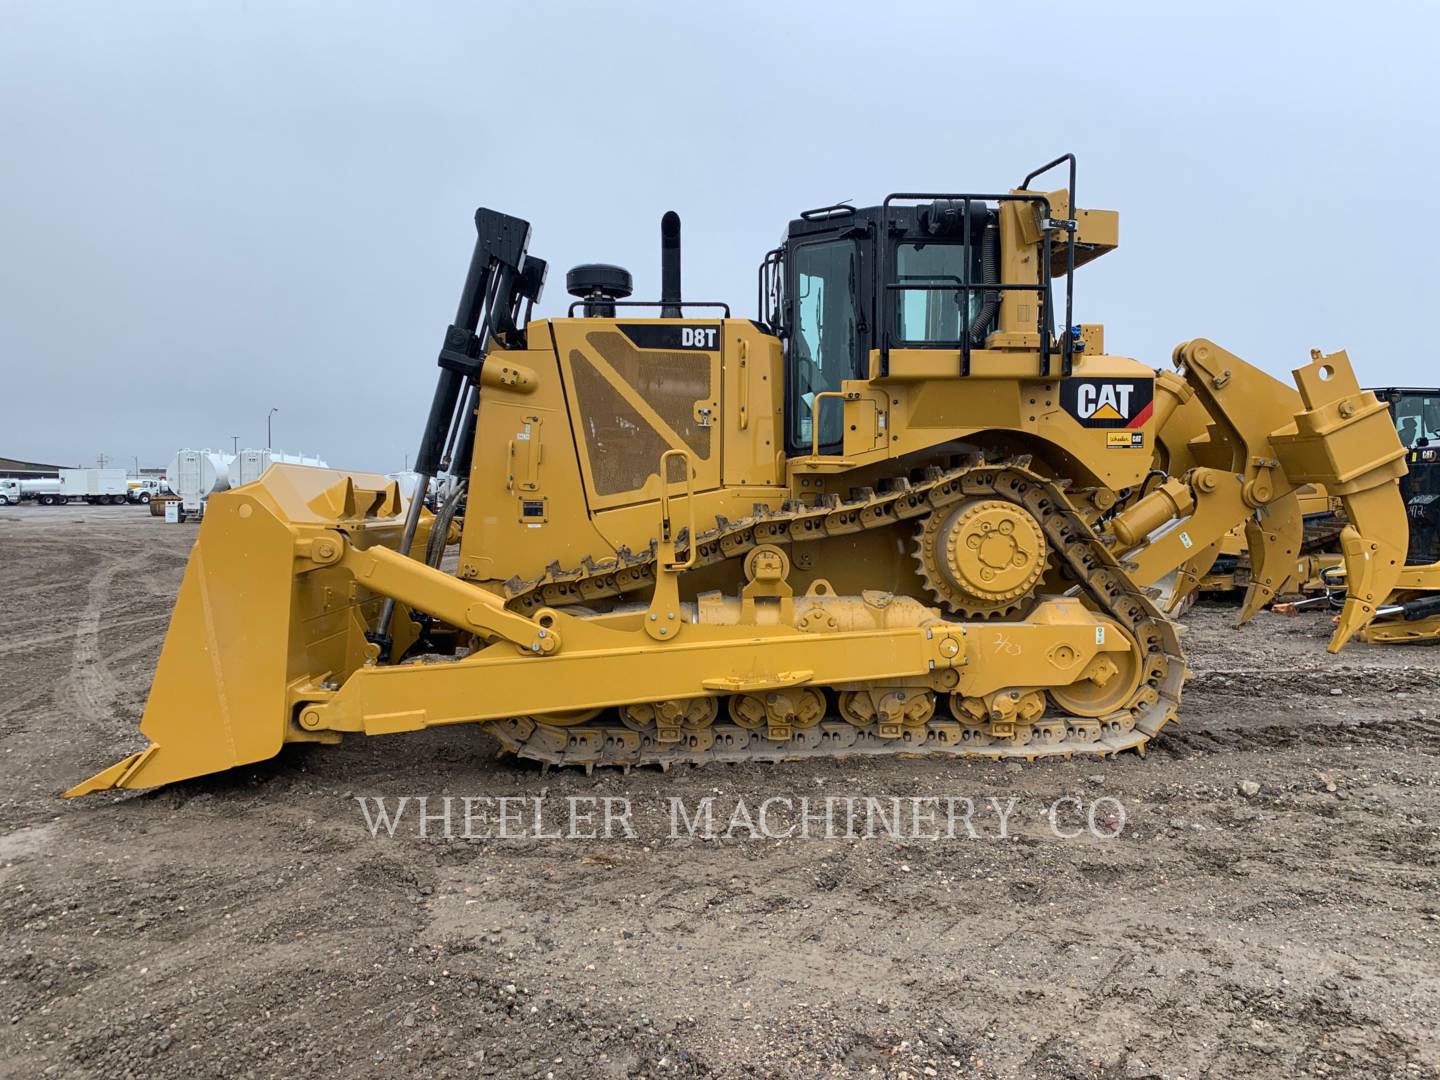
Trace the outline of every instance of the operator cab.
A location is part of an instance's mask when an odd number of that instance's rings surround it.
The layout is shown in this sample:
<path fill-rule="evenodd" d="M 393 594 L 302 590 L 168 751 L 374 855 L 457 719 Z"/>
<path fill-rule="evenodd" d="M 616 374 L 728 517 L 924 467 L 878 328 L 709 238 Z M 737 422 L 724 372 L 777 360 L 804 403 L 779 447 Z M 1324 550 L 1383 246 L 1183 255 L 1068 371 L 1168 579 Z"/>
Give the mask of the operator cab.
<path fill-rule="evenodd" d="M 1407 451 L 1407 473 L 1400 481 L 1400 491 L 1405 502 L 1409 528 L 1407 565 L 1428 565 L 1440 561 L 1440 388 L 1374 388 L 1373 393 L 1388 405 L 1400 439 Z"/>
<path fill-rule="evenodd" d="M 1075 334 L 1054 335 L 1051 250 L 1058 247 L 1056 271 L 1066 274 L 1065 325 L 1071 321 L 1070 268 L 1091 258 L 1090 251 L 1076 251 L 1074 220 L 1052 221 L 1048 196 L 1027 190 L 1030 180 L 1056 166 L 1069 163 L 1070 192 L 1074 190 L 1074 157 L 1066 155 L 1028 175 L 1019 190 L 1006 194 L 895 193 L 876 206 L 861 208 L 840 204 L 805 211 L 789 223 L 782 245 L 767 254 L 759 269 L 759 324 L 783 340 L 786 361 L 785 436 L 787 453 L 794 455 L 812 451 L 817 395 L 839 393 L 845 381 L 888 377 L 891 349 L 938 349 L 960 353 L 960 375 L 970 375 L 970 351 L 986 348 L 999 324 L 1005 290 L 1028 292 L 1025 330 L 1047 376 L 1054 350 L 1064 373 L 1069 373 Z M 1001 218 L 1005 203 L 1017 203 L 1031 210 L 1043 241 L 1037 244 L 1039 256 L 1025 281 L 1002 281 Z M 819 409 L 819 450 L 825 454 L 838 453 L 843 443 L 843 414 L 838 405 Z M 1068 230 L 1068 246 L 1052 245 L 1050 233 Z"/>
<path fill-rule="evenodd" d="M 1374 391 L 1379 398 L 1388 403 L 1401 442 L 1407 449 L 1440 447 L 1440 389 L 1384 388 Z"/>
<path fill-rule="evenodd" d="M 840 391 L 843 380 L 868 379 L 870 350 L 892 347 L 961 349 L 964 343 L 980 348 L 994 325 L 999 295 L 976 287 L 998 281 L 998 212 L 982 203 L 970 203 L 968 238 L 964 204 L 935 199 L 929 206 L 828 207 L 806 212 L 789 223 L 784 248 L 774 272 L 782 274 L 780 306 L 771 325 L 786 343 L 786 448 L 792 453 L 807 452 L 811 445 L 814 395 Z M 833 449 L 842 442 L 842 414 L 839 408 L 821 409 L 820 446 Z"/>

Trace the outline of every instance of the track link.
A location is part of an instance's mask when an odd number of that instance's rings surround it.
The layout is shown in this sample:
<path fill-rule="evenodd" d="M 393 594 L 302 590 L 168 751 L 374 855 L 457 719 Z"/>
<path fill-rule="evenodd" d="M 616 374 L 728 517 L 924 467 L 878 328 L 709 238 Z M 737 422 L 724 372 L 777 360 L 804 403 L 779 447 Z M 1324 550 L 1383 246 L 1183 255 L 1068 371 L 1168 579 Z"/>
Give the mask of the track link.
<path fill-rule="evenodd" d="M 1175 716 L 1186 671 L 1175 626 L 1128 576 L 1103 542 L 1068 501 L 1062 484 L 1036 474 L 1026 457 L 989 465 L 978 458 L 951 469 L 931 468 L 918 484 L 901 479 L 882 491 L 861 490 L 849 502 L 833 497 L 818 506 L 794 504 L 732 523 L 724 522 L 698 538 L 696 566 L 742 557 L 759 544 L 811 541 L 921 518 L 969 497 L 1003 498 L 1025 506 L 1040 523 L 1054 555 L 1097 610 L 1120 624 L 1135 643 L 1142 672 L 1138 687 L 1122 705 L 1098 719 L 1049 714 L 1017 735 L 999 737 L 971 719 L 952 719 L 941 713 L 925 724 L 903 729 L 898 737 L 881 737 L 878 729 L 830 719 L 808 728 L 794 728 L 786 740 L 773 740 L 763 732 L 720 721 L 662 743 L 653 734 L 608 719 L 608 713 L 580 724 L 562 727 L 544 723 L 544 717 L 517 717 L 483 724 L 508 752 L 549 765 L 616 766 L 759 762 L 892 754 L 1023 759 L 1081 754 L 1103 756 L 1143 746 Z M 524 611 L 623 594 L 654 582 L 654 547 L 567 571 L 552 566 L 541 579 L 509 582 L 507 591 L 512 607 Z M 681 555 L 688 553 L 689 537 L 680 537 Z"/>

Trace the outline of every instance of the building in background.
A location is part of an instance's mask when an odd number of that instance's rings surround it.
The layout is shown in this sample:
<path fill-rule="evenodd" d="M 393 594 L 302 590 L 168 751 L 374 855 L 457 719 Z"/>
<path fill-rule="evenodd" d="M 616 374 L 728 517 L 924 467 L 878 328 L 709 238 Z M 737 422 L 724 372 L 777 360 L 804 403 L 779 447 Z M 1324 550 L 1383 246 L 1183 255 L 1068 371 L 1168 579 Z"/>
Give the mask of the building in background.
<path fill-rule="evenodd" d="M 71 465 L 56 465 L 32 462 L 0 456 L 0 478 L 27 479 L 58 476 L 61 469 L 67 469 L 76 467 Z"/>

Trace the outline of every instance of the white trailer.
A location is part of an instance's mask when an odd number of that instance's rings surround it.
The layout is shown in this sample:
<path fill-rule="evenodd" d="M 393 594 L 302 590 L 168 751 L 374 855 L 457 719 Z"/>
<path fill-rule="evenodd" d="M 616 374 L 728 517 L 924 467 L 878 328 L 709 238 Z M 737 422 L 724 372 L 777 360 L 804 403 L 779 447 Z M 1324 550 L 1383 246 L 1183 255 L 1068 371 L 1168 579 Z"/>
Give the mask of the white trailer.
<path fill-rule="evenodd" d="M 83 502 L 95 505 L 125 504 L 128 500 L 128 478 L 124 469 L 61 469 L 58 476 L 21 479 L 19 485 L 21 498 L 33 499 L 42 505 L 62 505 L 72 502 Z"/>
<path fill-rule="evenodd" d="M 228 480 L 230 489 L 258 480 L 273 463 L 298 464 L 323 468 L 328 466 L 320 457 L 302 454 L 292 454 L 278 450 L 244 449 L 228 463 Z"/>
<path fill-rule="evenodd" d="M 203 513 L 204 505 L 210 495 L 254 482 L 274 463 L 298 464 L 326 468 L 326 462 L 317 457 L 272 450 L 245 449 L 236 454 L 218 451 L 185 449 L 178 452 L 167 469 L 165 484 L 169 492 L 180 498 L 181 519 L 196 519 Z"/>
<path fill-rule="evenodd" d="M 60 470 L 60 493 L 66 501 L 80 501 L 100 505 L 123 504 L 128 501 L 128 479 L 126 471 L 122 468 L 113 469 L 88 468 Z"/>
<path fill-rule="evenodd" d="M 412 470 L 403 470 L 384 474 L 386 480 L 398 482 L 401 494 L 408 499 L 413 496 L 418 487 L 420 474 Z"/>
<path fill-rule="evenodd" d="M 218 451 L 183 449 L 178 452 L 167 469 L 166 482 L 169 488 L 181 501 L 181 510 L 198 515 L 203 509 L 204 502 L 213 493 L 230 488 L 229 467 L 235 456 Z"/>

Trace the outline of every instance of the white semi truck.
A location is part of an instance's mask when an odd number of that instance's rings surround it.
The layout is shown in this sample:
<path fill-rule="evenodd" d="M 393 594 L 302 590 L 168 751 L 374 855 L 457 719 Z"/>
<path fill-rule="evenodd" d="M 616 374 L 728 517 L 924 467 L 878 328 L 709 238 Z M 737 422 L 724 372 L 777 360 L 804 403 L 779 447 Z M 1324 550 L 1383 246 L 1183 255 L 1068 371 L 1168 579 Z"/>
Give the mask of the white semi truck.
<path fill-rule="evenodd" d="M 127 497 L 130 502 L 144 504 L 148 504 L 154 496 L 159 495 L 167 489 L 163 478 L 153 477 L 145 477 L 137 478 L 131 477 L 127 482 L 128 489 Z"/>

